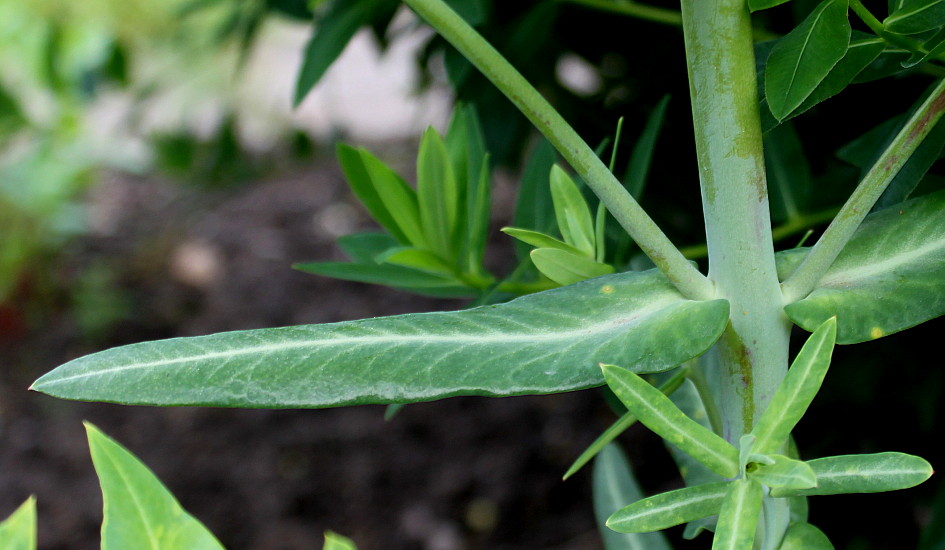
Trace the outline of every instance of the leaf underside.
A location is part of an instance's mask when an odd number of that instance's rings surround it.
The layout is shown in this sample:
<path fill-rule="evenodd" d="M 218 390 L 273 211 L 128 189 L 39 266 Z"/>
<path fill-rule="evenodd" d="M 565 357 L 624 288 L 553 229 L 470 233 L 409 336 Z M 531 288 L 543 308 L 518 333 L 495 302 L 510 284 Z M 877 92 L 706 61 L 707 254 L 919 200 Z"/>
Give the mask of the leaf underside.
<path fill-rule="evenodd" d="M 458 395 L 501 396 L 560 392 L 603 385 L 599 362 L 614 362 L 643 373 L 666 370 L 704 352 L 719 337 L 727 321 L 728 303 L 723 300 L 700 302 L 685 300 L 661 273 L 653 270 L 641 273 L 624 273 L 598 278 L 564 288 L 529 295 L 507 303 L 454 312 L 415 314 L 330 324 L 243 331 L 142 343 L 108 350 L 74 360 L 41 377 L 31 388 L 61 398 L 151 405 L 199 405 L 258 408 L 312 408 L 359 404 L 381 404 L 431 400 Z"/>

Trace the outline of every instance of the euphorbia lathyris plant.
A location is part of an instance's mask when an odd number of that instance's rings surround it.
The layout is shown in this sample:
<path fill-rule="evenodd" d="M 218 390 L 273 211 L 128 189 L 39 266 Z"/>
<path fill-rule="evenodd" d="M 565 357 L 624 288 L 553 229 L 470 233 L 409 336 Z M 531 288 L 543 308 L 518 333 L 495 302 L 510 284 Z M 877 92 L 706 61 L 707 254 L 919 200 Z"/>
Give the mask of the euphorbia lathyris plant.
<path fill-rule="evenodd" d="M 889 16 L 881 22 L 857 0 L 823 0 L 795 30 L 773 42 L 754 44 L 751 13 L 783 1 L 683 0 L 680 18 L 684 32 L 706 233 L 707 274 L 702 273 L 667 238 L 603 161 L 505 59 L 442 0 L 405 0 L 406 4 L 438 31 L 523 111 L 579 177 L 572 178 L 543 147 L 535 155 L 510 235 L 534 248 L 511 275 L 500 279 L 482 267 L 489 198 L 489 163 L 472 109 L 460 109 L 445 136 L 430 130 L 421 141 L 416 190 L 367 151 L 343 146 L 338 153 L 352 189 L 387 233 L 352 235 L 340 243 L 353 262 L 302 264 L 301 269 L 429 294 L 474 296 L 482 306 L 456 312 L 420 314 L 325 325 L 247 331 L 138 344 L 79 358 L 38 379 L 33 389 L 64 398 L 138 404 L 249 407 L 321 407 L 356 404 L 399 404 L 462 395 L 506 396 L 567 391 L 607 384 L 628 410 L 577 462 L 571 472 L 597 455 L 598 516 L 622 535 L 605 531 L 607 548 L 667 548 L 668 542 L 654 531 L 687 522 L 687 536 L 714 530 L 713 549 L 831 548 L 827 536 L 807 521 L 806 496 L 905 489 L 928 479 L 932 468 L 922 459 L 897 452 L 801 460 L 790 434 L 822 385 L 835 343 L 861 343 L 908 328 L 945 312 L 944 191 L 910 198 L 944 140 L 935 126 L 945 109 L 945 81 L 937 80 L 904 118 L 883 130 L 891 135 L 879 152 L 857 143 L 849 157 L 870 160 L 860 183 L 814 246 L 775 253 L 774 240 L 804 227 L 771 231 L 763 132 L 768 128 L 768 163 L 784 168 L 791 135 L 782 124 L 858 80 L 875 78 L 901 67 L 941 62 L 945 45 L 945 17 L 939 0 L 893 1 Z M 637 419 L 664 438 L 681 470 L 686 487 L 643 499 L 617 449 L 605 445 Z M 337 2 L 331 13 L 347 25 L 370 18 L 372 2 Z M 611 215 L 655 269 L 627 270 L 635 249 L 611 229 Z M 814 332 L 788 369 L 790 332 L 794 324 Z M 635 165 L 646 165 L 659 113 L 635 146 Z M 800 220 L 787 183 L 780 196 L 790 222 Z M 601 199 L 595 214 L 581 191 L 578 178 Z M 850 7 L 873 34 L 853 31 L 847 15 Z M 643 185 L 639 179 L 627 185 L 638 195 Z M 539 174 L 551 191 L 539 189 Z"/>

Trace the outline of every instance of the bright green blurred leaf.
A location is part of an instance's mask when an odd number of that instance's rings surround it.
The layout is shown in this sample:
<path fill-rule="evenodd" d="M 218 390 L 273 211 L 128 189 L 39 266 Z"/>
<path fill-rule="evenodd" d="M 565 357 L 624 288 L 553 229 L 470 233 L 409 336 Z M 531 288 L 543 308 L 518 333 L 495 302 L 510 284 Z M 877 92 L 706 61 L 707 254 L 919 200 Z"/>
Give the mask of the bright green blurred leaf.
<path fill-rule="evenodd" d="M 636 418 L 631 412 L 626 412 L 600 435 L 575 461 L 564 475 L 562 479 L 566 480 L 574 474 L 624 431 L 637 422 Z M 687 369 L 679 369 L 675 374 L 659 386 L 659 390 L 666 395 L 670 395 L 685 382 Z"/>
<path fill-rule="evenodd" d="M 779 550 L 834 550 L 834 547 L 825 534 L 810 523 L 793 523 L 786 532 Z"/>
<path fill-rule="evenodd" d="M 884 453 L 836 456 L 811 460 L 807 462 L 817 476 L 817 487 L 802 489 L 772 488 L 770 494 L 775 497 L 827 495 L 853 493 L 876 493 L 911 488 L 927 480 L 933 473 L 931 465 L 921 457 L 895 452 Z"/>
<path fill-rule="evenodd" d="M 815 289 L 807 298 L 786 306 L 785 311 L 794 322 L 810 332 L 834 315 L 838 318 L 838 344 L 851 344 L 875 339 L 916 325 L 945 313 L 945 227 L 940 221 L 945 213 L 945 192 L 936 192 L 869 215 Z"/>
<path fill-rule="evenodd" d="M 782 455 L 769 455 L 775 462 L 769 465 L 765 464 L 758 465 L 748 476 L 769 487 L 779 487 L 795 489 L 804 489 L 813 487 L 817 484 L 816 476 L 810 466 L 801 461 L 792 459 Z"/>
<path fill-rule="evenodd" d="M 530 258 L 539 271 L 553 281 L 561 285 L 567 285 L 593 278 L 613 273 L 615 269 L 610 265 L 597 262 L 585 256 L 554 248 L 541 248 L 533 250 L 530 254 Z"/>
<path fill-rule="evenodd" d="M 389 235 L 385 233 L 367 232 L 363 232 L 340 237 L 335 241 L 339 248 L 350 258 L 356 262 L 369 264 L 374 262 L 376 257 L 390 248 L 395 248 L 401 246 L 398 242 Z"/>
<path fill-rule="evenodd" d="M 594 238 L 595 234 L 592 216 L 586 201 L 575 181 L 556 164 L 550 171 L 550 185 L 557 223 L 564 241 L 578 249 L 590 258 L 594 258 L 595 248 Z"/>
<path fill-rule="evenodd" d="M 459 201 L 466 191 L 459 188 L 447 147 L 443 139 L 435 129 L 429 128 L 423 135 L 417 160 L 417 194 L 421 224 L 425 239 L 432 251 L 444 259 L 455 259 L 460 251 L 454 248 L 454 237 L 459 233 Z"/>
<path fill-rule="evenodd" d="M 305 272 L 338 279 L 389 286 L 422 295 L 438 297 L 471 297 L 479 292 L 466 286 L 462 282 L 452 277 L 447 277 L 396 265 L 386 265 L 340 262 L 308 262 L 295 264 L 293 268 Z"/>
<path fill-rule="evenodd" d="M 390 0 L 334 0 L 323 17 L 319 17 L 314 31 L 305 49 L 301 68 L 296 84 L 294 99 L 294 105 L 298 106 L 309 92 L 319 81 L 330 66 L 342 52 L 347 44 L 359 28 L 368 24 L 382 14 L 392 11 L 398 4 Z"/>
<path fill-rule="evenodd" d="M 728 303 L 723 300 L 696 302 L 683 299 L 666 278 L 654 270 L 643 273 L 624 273 L 519 298 L 506 303 L 454 312 L 415 314 L 331 324 L 231 332 L 202 337 L 181 338 L 130 345 L 83 357 L 61 366 L 34 383 L 33 389 L 64 398 L 130 403 L 207 405 L 245 407 L 319 407 L 358 404 L 424 401 L 464 394 L 493 396 L 561 392 L 603 384 L 598 362 L 617 362 L 640 372 L 660 372 L 704 352 L 719 336 L 727 321 Z"/>
<path fill-rule="evenodd" d="M 382 264 L 386 263 L 400 266 L 450 278 L 453 276 L 453 268 L 437 255 L 429 251 L 408 247 L 396 247 L 385 251 L 376 257 L 375 261 Z"/>
<path fill-rule="evenodd" d="M 627 459 L 616 444 L 605 445 L 594 463 L 593 476 L 594 511 L 603 540 L 605 550 L 672 550 L 662 533 L 619 533 L 607 527 L 607 521 L 617 510 L 643 498 L 643 494 L 634 477 Z"/>
<path fill-rule="evenodd" d="M 750 479 L 743 478 L 730 483 L 730 488 L 723 500 L 713 542 L 712 550 L 749 550 L 753 548 L 754 540 L 763 498 L 763 491 L 760 484 Z"/>
<path fill-rule="evenodd" d="M 718 482 L 666 492 L 640 500 L 621 509 L 614 513 L 607 522 L 608 527 L 621 533 L 637 533 L 655 531 L 718 514 L 732 482 Z"/>
<path fill-rule="evenodd" d="M 668 397 L 645 381 L 641 377 L 622 367 L 606 364 L 601 366 L 608 385 L 626 406 L 643 424 L 663 438 L 667 443 L 672 444 L 724 477 L 734 477 L 739 473 L 738 450 L 723 439 L 686 415 L 676 407 Z"/>
<path fill-rule="evenodd" d="M 762 414 L 752 431 L 757 438 L 754 447 L 754 452 L 765 454 L 775 453 L 782 449 L 795 426 L 807 410 L 820 388 L 829 366 L 836 338 L 837 328 L 836 319 L 830 318 L 821 325 L 808 339 L 795 359 L 771 400 L 767 408 Z"/>
<path fill-rule="evenodd" d="M 324 533 L 325 542 L 322 550 L 357 550 L 356 546 L 352 540 L 339 534 L 329 531 Z"/>
<path fill-rule="evenodd" d="M 155 550 L 181 550 L 224 549 L 214 536 L 196 519 L 185 511 L 169 491 L 152 472 L 131 453 L 87 421 L 86 429 L 93 462 L 100 481 L 103 497 L 102 550 L 150 549 Z"/>
<path fill-rule="evenodd" d="M 36 506 L 35 498 L 31 496 L 7 518 L 0 522 L 0 550 L 35 550 L 37 543 L 37 529 Z"/>
<path fill-rule="evenodd" d="M 765 94 L 771 112 L 777 120 L 782 120 L 803 103 L 844 56 L 850 43 L 851 29 L 847 18 L 848 0 L 824 0 L 799 26 L 776 43 L 767 60 L 765 82 Z"/>
<path fill-rule="evenodd" d="M 903 0 L 899 5 L 898 9 L 889 15 L 883 22 L 885 30 L 899 34 L 916 34 L 935 29 L 945 25 L 945 0 Z"/>

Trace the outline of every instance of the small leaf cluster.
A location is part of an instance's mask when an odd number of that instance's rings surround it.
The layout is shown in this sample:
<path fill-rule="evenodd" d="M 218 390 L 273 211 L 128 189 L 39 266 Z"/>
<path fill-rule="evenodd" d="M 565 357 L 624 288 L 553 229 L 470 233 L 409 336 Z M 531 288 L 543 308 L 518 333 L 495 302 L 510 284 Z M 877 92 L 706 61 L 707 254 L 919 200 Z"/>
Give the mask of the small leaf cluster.
<path fill-rule="evenodd" d="M 638 500 L 613 513 L 607 521 L 607 526 L 619 532 L 632 533 L 655 531 L 690 522 L 697 527 L 689 532 L 694 535 L 699 529 L 708 528 L 716 532 L 712 548 L 751 549 L 754 543 L 764 502 L 769 499 L 788 499 L 801 496 L 880 492 L 913 487 L 932 476 L 931 466 L 921 458 L 900 453 L 837 456 L 805 461 L 783 454 L 788 449 L 791 431 L 806 411 L 820 388 L 827 371 L 836 339 L 837 323 L 833 317 L 820 326 L 805 343 L 768 406 L 750 433 L 742 437 L 737 448 L 685 414 L 663 393 L 632 372 L 614 365 L 601 365 L 607 382 L 629 411 L 670 445 L 685 453 L 713 472 L 721 481 L 700 484 Z M 833 548 L 826 537 L 802 518 L 793 521 L 780 548 Z"/>

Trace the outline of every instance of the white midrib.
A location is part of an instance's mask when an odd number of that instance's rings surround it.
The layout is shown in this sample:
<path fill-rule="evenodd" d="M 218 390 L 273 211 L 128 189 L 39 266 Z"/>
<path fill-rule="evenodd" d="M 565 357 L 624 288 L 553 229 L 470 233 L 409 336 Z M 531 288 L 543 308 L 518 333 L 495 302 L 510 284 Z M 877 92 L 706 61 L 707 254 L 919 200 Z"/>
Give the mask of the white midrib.
<path fill-rule="evenodd" d="M 945 249 L 945 238 L 943 238 L 892 256 L 880 261 L 827 274 L 818 286 L 843 287 L 854 281 L 891 271 L 898 267 L 938 251 Z"/>
<path fill-rule="evenodd" d="M 121 372 L 212 360 L 227 359 L 243 355 L 267 354 L 309 347 L 326 347 L 417 343 L 432 344 L 454 343 L 459 344 L 503 344 L 523 342 L 550 342 L 574 339 L 613 331 L 615 327 L 637 324 L 644 318 L 666 307 L 667 303 L 661 300 L 635 311 L 632 316 L 599 321 L 590 327 L 546 333 L 510 333 L 439 335 L 420 334 L 416 335 L 364 336 L 320 339 L 273 344 L 259 345 L 153 361 L 126 364 L 54 379 L 41 385 L 47 387 L 79 379 L 113 374 Z M 83 362 L 88 359 L 77 359 Z"/>

